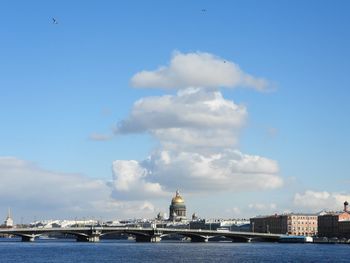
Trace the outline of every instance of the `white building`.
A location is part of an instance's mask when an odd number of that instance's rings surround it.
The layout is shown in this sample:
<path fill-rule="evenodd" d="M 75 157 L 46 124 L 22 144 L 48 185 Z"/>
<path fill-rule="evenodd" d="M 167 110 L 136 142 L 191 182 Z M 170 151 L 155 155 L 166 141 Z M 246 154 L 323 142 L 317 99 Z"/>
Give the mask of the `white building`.
<path fill-rule="evenodd" d="M 8 210 L 8 214 L 4 222 L 5 227 L 12 228 L 14 226 L 14 222 L 11 216 L 11 212 L 9 208 Z"/>

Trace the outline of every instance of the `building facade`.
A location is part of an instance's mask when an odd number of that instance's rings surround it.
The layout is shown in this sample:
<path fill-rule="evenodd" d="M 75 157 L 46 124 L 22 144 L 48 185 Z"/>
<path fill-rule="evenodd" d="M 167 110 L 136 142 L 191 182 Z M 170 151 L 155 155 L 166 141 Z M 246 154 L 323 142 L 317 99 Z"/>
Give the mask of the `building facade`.
<path fill-rule="evenodd" d="M 331 212 L 325 213 L 325 214 L 318 217 L 318 236 L 320 237 L 335 238 L 333 237 L 342 238 L 350 238 L 350 214 L 348 210 L 348 203 L 346 200 L 344 203 L 344 210 L 340 212 Z"/>
<path fill-rule="evenodd" d="M 169 220 L 172 221 L 178 221 L 185 220 L 186 218 L 186 206 L 184 200 L 180 195 L 179 191 L 177 189 L 176 194 L 172 199 L 169 209 Z"/>
<path fill-rule="evenodd" d="M 250 229 L 252 232 L 269 233 L 282 234 L 286 234 L 300 236 L 313 236 L 317 235 L 318 227 L 318 216 L 315 214 L 297 214 L 291 213 L 289 214 L 276 215 L 266 216 L 260 216 L 250 219 Z"/>

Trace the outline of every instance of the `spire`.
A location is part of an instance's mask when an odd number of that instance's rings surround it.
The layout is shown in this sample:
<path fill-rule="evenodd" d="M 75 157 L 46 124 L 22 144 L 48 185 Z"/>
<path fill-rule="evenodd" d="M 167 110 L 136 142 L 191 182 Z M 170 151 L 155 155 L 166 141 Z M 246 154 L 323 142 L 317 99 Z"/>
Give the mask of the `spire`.
<path fill-rule="evenodd" d="M 179 196 L 180 194 L 178 188 L 176 191 L 176 196 Z"/>
<path fill-rule="evenodd" d="M 344 212 L 348 212 L 348 206 L 349 204 L 346 200 L 344 203 Z"/>
<path fill-rule="evenodd" d="M 11 227 L 9 228 L 13 227 L 13 219 L 11 217 L 11 211 L 9 207 L 8 210 L 8 214 L 6 219 L 4 223 L 4 225 L 7 227 Z"/>

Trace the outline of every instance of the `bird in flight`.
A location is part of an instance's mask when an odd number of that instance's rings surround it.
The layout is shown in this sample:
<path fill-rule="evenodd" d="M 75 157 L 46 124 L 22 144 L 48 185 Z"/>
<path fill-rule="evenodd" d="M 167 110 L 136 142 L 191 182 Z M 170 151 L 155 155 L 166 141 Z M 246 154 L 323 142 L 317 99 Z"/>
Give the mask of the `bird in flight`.
<path fill-rule="evenodd" d="M 208 11 L 205 9 L 200 10 L 203 12 L 204 12 Z"/>
<path fill-rule="evenodd" d="M 54 18 L 52 18 L 52 23 L 54 24 L 58 24 L 58 21 Z"/>

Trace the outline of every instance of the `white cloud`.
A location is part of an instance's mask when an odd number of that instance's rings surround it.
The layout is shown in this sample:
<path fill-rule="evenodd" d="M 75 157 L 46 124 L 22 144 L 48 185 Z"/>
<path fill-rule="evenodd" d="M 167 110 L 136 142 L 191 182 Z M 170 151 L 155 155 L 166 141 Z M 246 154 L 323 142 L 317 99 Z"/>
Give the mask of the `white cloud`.
<path fill-rule="evenodd" d="M 239 138 L 239 134 L 246 122 L 247 116 L 247 110 L 245 106 L 237 104 L 230 100 L 225 99 L 218 88 L 222 87 L 248 86 L 260 90 L 267 88 L 266 80 L 255 78 L 241 71 L 237 65 L 207 53 L 198 52 L 189 54 L 175 53 L 168 67 L 163 67 L 154 72 L 143 71 L 135 75 L 131 81 L 134 86 L 143 87 L 155 87 L 178 88 L 177 94 L 143 98 L 135 102 L 129 116 L 118 123 L 115 129 L 115 134 L 146 133 L 151 134 L 159 144 L 158 148 L 144 161 L 131 160 L 127 161 L 116 160 L 113 165 L 114 181 L 114 196 L 122 196 L 127 199 L 138 199 L 161 196 L 168 194 L 178 188 L 188 192 L 241 191 L 248 191 L 273 189 L 283 186 L 283 181 L 279 174 L 279 169 L 276 161 L 256 155 L 243 154 L 237 149 Z"/>
<path fill-rule="evenodd" d="M 259 156 L 254 156 L 243 154 L 236 150 L 230 150 L 228 149 L 220 153 L 203 155 L 198 153 L 191 152 L 161 151 L 154 152 L 149 158 L 142 162 L 133 161 L 114 161 L 114 183 L 116 191 L 121 194 L 127 194 L 128 198 L 146 196 L 144 197 L 157 196 L 170 196 L 169 192 L 173 191 L 174 188 L 179 188 L 188 192 L 233 191 L 244 191 L 274 189 L 280 187 L 283 183 L 282 179 L 278 176 L 278 166 L 276 162 Z"/>
<path fill-rule="evenodd" d="M 134 75 L 131 80 L 131 84 L 136 87 L 161 88 L 178 88 L 197 87 L 214 88 L 223 87 L 234 88 L 240 86 L 249 87 L 258 90 L 266 90 L 270 84 L 264 78 L 257 78 L 242 71 L 238 65 L 234 63 L 215 56 L 211 54 L 199 52 L 185 54 L 175 51 L 168 67 L 163 66 L 154 71 L 142 71 Z"/>
<path fill-rule="evenodd" d="M 111 197 L 112 188 L 105 181 L 90 178 L 82 175 L 62 173 L 45 170 L 30 162 L 13 157 L 0 157 L 0 176 L 1 180 L 0 189 L 0 207 L 11 207 L 13 211 L 21 211 L 22 215 L 28 216 L 34 214 L 40 218 L 53 216 L 54 217 L 91 216 L 96 215 L 110 218 L 126 216 L 129 208 L 139 207 L 140 209 L 134 211 L 133 215 L 146 215 L 142 212 L 149 212 L 152 205 L 148 203 L 148 207 L 145 211 L 139 210 L 144 206 L 145 202 L 123 202 L 116 200 Z"/>
<path fill-rule="evenodd" d="M 296 193 L 294 197 L 294 205 L 297 207 L 308 209 L 314 212 L 317 212 L 321 210 L 330 210 L 337 211 L 342 210 L 344 201 L 350 201 L 350 193 L 332 193 L 325 191 L 316 191 L 308 190 L 303 193 Z"/>
<path fill-rule="evenodd" d="M 122 219 L 139 217 L 137 218 L 154 218 L 157 212 L 156 208 L 151 202 L 147 201 L 132 201 L 124 202 L 126 201 L 112 202 L 114 203 L 103 201 L 105 200 L 101 200 L 94 203 L 97 208 L 102 209 L 106 212 L 114 213 L 114 218 Z"/>
<path fill-rule="evenodd" d="M 142 199 L 146 197 L 170 196 L 170 194 L 163 191 L 162 186 L 158 183 L 154 183 L 147 181 L 149 172 L 136 161 L 124 161 L 118 160 L 113 162 L 113 184 L 115 191 L 113 192 L 113 196 L 118 199 L 123 199 L 127 197 L 127 199 Z M 127 193 L 127 196 L 124 195 Z"/>
<path fill-rule="evenodd" d="M 248 204 L 249 209 L 251 209 L 260 213 L 262 212 L 267 213 L 276 212 L 277 206 L 276 204 L 272 203 L 269 204 L 259 203 Z"/>
<path fill-rule="evenodd" d="M 149 132 L 159 139 L 165 148 L 174 147 L 182 147 L 186 148 L 191 147 L 216 147 L 233 146 L 236 144 L 239 131 L 245 122 L 247 114 L 246 108 L 231 101 L 224 99 L 219 91 L 208 91 L 191 88 L 179 91 L 177 95 L 169 95 L 157 97 L 144 98 L 136 102 L 128 118 L 119 123 L 116 129 L 116 133 L 122 134 L 140 132 Z"/>

